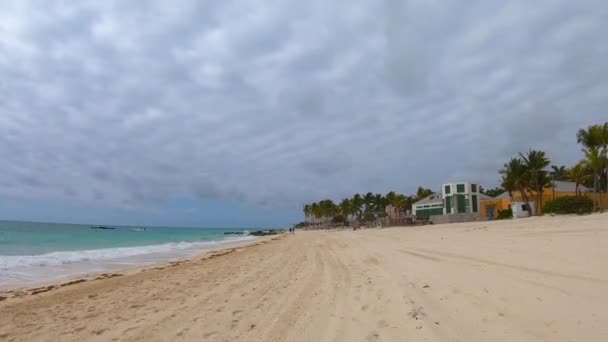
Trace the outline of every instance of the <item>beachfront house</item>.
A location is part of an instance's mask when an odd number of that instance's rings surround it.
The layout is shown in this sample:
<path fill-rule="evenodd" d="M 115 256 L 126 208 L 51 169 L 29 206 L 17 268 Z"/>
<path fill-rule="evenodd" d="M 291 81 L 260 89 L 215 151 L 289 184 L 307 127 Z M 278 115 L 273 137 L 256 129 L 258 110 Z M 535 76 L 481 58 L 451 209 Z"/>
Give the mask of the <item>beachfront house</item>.
<path fill-rule="evenodd" d="M 593 198 L 594 195 L 591 189 L 579 184 L 577 189 L 577 183 L 565 181 L 555 181 L 552 186 L 545 188 L 543 193 L 541 206 L 537 202 L 536 192 L 529 193 L 529 203 L 536 215 L 541 214 L 541 208 L 547 203 L 557 198 L 568 196 L 584 195 Z M 480 207 L 481 219 L 486 220 L 491 220 L 497 217 L 498 212 L 509 209 L 513 209 L 513 204 L 523 203 L 523 198 L 518 190 L 511 193 L 505 192 L 493 198 L 486 198 L 481 200 Z M 521 217 L 529 216 L 529 214 L 523 213 L 519 206 L 514 216 Z"/>
<path fill-rule="evenodd" d="M 501 211 L 511 209 L 516 218 L 531 216 L 526 210 L 521 194 L 517 190 L 511 193 L 505 192 L 493 198 L 479 192 L 479 183 L 462 181 L 443 184 L 441 193 L 435 193 L 417 202 L 412 205 L 412 214 L 415 215 L 417 221 L 429 221 L 433 223 L 446 223 L 496 219 Z M 582 195 L 592 198 L 596 196 L 604 206 L 608 199 L 608 195 L 600 198 L 599 194 L 594 194 L 592 190 L 582 185 L 566 181 L 555 181 L 552 185 L 544 189 L 541 206 L 537 202 L 536 193 L 532 192 L 528 195 L 530 207 L 535 215 L 541 214 L 541 208 L 550 201 L 560 197 Z"/>
<path fill-rule="evenodd" d="M 479 192 L 479 185 L 474 182 L 463 181 L 459 182 L 450 182 L 442 185 L 442 189 L 440 193 L 433 194 L 417 202 L 412 205 L 412 211 L 417 220 L 428 220 L 434 223 L 443 223 L 473 221 L 479 219 L 480 201 L 490 197 Z"/>
<path fill-rule="evenodd" d="M 412 204 L 412 213 L 416 218 L 418 220 L 429 220 L 431 216 L 439 215 L 443 215 L 444 209 L 444 204 L 442 194 L 434 193 L 419 201 Z"/>

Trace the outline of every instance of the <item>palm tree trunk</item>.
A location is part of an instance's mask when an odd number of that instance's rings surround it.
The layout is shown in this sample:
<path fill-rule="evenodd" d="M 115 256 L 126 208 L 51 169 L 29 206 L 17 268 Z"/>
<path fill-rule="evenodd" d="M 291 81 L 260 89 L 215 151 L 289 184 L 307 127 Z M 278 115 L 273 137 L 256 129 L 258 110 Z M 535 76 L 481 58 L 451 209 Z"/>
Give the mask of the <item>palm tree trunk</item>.
<path fill-rule="evenodd" d="M 530 203 L 529 205 L 529 200 L 524 188 L 520 188 L 520 192 L 523 200 L 530 215 L 532 215 L 531 210 Z"/>
<path fill-rule="evenodd" d="M 604 151 L 604 160 L 606 160 L 606 169 L 605 167 L 604 172 L 606 175 L 606 197 L 608 197 L 608 157 L 605 148 Z M 608 198 L 606 198 L 606 209 L 608 209 Z M 602 206 L 602 202 L 600 202 L 600 207 Z M 602 212 L 604 212 L 603 209 Z"/>
<path fill-rule="evenodd" d="M 597 173 L 598 172 L 594 171 L 594 204 L 593 211 L 595 212 L 597 209 L 597 199 L 598 195 L 597 188 Z"/>

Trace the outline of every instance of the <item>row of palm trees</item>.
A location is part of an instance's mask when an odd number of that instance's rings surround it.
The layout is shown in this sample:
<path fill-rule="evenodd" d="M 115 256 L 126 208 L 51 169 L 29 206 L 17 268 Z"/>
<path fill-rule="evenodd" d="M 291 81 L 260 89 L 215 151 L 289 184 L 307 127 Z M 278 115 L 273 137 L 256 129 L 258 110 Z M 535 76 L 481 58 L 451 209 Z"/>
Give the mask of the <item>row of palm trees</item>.
<path fill-rule="evenodd" d="M 600 192 L 600 207 L 603 189 L 605 189 L 608 196 L 608 122 L 601 125 L 594 125 L 590 126 L 586 129 L 580 129 L 577 134 L 577 142 L 583 146 L 583 152 L 586 158 L 583 160 L 584 166 L 591 171 L 592 175 L 594 192 Z M 594 209 L 598 207 L 596 195 L 594 196 Z M 601 186 L 602 182 L 604 182 L 604 187 Z"/>
<path fill-rule="evenodd" d="M 385 194 L 374 194 L 370 192 L 364 195 L 356 194 L 349 198 L 344 198 L 338 203 L 334 203 L 331 199 L 327 199 L 309 204 L 305 204 L 303 209 L 306 220 L 309 224 L 347 224 L 354 221 L 359 222 L 373 222 L 386 216 L 385 208 L 389 205 L 395 206 L 398 210 L 403 211 L 410 209 L 413 203 L 434 193 L 429 189 L 419 187 L 416 194 L 409 196 L 392 191 Z"/>
<path fill-rule="evenodd" d="M 584 158 L 575 165 L 569 168 L 565 166 L 551 166 L 551 170 L 547 170 L 550 162 L 544 151 L 530 149 L 526 154 L 520 153 L 518 157 L 511 158 L 499 172 L 501 176 L 501 186 L 508 192 L 518 191 L 521 195 L 523 200 L 529 208 L 530 197 L 536 196 L 536 202 L 542 211 L 542 200 L 545 188 L 553 186 L 553 181 L 568 180 L 576 184 L 576 194 L 580 195 L 580 185 L 585 185 L 593 188 L 594 192 L 599 193 L 599 196 L 594 196 L 594 210 L 601 206 L 603 189 L 608 193 L 608 183 L 607 179 L 608 165 L 608 123 L 601 125 L 593 125 L 585 129 L 580 129 L 577 134 L 577 142 L 583 146 Z"/>
<path fill-rule="evenodd" d="M 534 150 L 530 149 L 526 154 L 519 153 L 519 156 L 510 159 L 499 172 L 502 175 L 501 180 L 501 186 L 511 194 L 515 191 L 519 191 L 525 204 L 529 208 L 530 197 L 535 193 L 537 198 L 536 203 L 542 204 L 541 200 L 543 196 L 545 188 L 550 186 L 552 180 L 549 174 L 545 169 L 549 166 L 550 162 L 544 151 Z"/>

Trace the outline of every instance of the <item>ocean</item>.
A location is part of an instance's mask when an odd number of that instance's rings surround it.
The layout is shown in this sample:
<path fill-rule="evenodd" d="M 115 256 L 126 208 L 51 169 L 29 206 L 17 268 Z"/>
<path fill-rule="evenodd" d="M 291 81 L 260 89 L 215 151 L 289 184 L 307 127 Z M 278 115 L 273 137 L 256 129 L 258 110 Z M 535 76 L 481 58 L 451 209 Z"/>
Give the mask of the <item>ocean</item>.
<path fill-rule="evenodd" d="M 93 225 L 0 221 L 0 289 L 57 280 L 65 278 L 117 269 L 150 265 L 156 263 L 176 260 L 230 244 L 253 239 L 245 229 L 158 227 L 108 226 L 116 229 L 92 229 Z M 245 235 L 224 235 L 228 231 L 243 231 Z"/>

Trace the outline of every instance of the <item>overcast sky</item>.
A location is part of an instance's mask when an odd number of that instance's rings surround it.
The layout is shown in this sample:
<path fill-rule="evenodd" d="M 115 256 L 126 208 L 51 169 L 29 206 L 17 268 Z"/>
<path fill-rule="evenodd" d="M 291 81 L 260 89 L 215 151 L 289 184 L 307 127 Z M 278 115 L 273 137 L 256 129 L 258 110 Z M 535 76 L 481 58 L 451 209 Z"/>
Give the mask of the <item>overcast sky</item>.
<path fill-rule="evenodd" d="M 419 185 L 435 189 L 448 180 L 473 180 L 489 188 L 498 184 L 497 171 L 508 158 L 530 148 L 544 149 L 555 164 L 572 164 L 582 157 L 575 135 L 578 128 L 608 120 L 608 2 L 600 0 L 474 1 L 369 1 L 365 0 L 253 1 L 48 1 L 2 0 L 0 14 L 0 218 L 10 219 L 213 226 L 281 225 L 299 221 L 302 203 L 327 197 L 337 200 L 357 192 L 414 192 Z"/>

